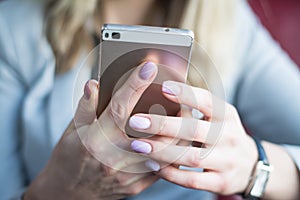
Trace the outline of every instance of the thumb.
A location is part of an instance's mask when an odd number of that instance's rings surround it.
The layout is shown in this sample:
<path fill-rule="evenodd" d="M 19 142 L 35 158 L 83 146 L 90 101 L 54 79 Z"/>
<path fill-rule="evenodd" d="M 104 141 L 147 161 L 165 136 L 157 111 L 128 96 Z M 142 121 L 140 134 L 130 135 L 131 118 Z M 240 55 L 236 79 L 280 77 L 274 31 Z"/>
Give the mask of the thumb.
<path fill-rule="evenodd" d="M 96 118 L 96 113 L 98 102 L 98 82 L 95 80 L 90 80 L 88 81 L 87 81 L 84 87 L 84 94 L 81 98 L 78 105 L 77 110 L 74 117 L 75 127 L 79 128 L 85 125 L 91 124 Z"/>

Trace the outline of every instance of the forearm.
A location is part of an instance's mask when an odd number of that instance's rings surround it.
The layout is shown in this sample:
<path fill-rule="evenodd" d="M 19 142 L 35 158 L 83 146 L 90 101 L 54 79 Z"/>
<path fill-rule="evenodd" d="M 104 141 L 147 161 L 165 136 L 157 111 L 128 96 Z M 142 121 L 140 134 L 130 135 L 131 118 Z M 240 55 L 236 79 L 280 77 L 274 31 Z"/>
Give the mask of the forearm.
<path fill-rule="evenodd" d="M 86 169 L 82 166 L 86 166 L 89 159 L 89 155 L 81 144 L 76 132 L 75 133 L 71 131 L 75 128 L 74 123 L 71 122 L 66 130 L 66 131 L 56 147 L 53 152 L 51 158 L 43 170 L 30 185 L 24 195 L 24 200 L 54 199 L 54 198 L 58 200 L 63 199 L 82 199 L 84 197 L 78 198 L 79 193 L 75 186 L 78 181 L 79 177 L 81 171 Z M 81 188 L 81 193 L 85 193 L 83 191 Z M 85 197 L 88 197 L 87 193 Z"/>
<path fill-rule="evenodd" d="M 48 165 L 30 185 L 27 190 L 24 194 L 23 199 L 26 200 L 38 200 L 42 199 L 45 200 L 49 199 L 49 200 L 54 198 L 58 200 L 63 199 L 78 199 L 74 197 L 75 193 L 75 192 L 72 193 L 68 183 L 67 182 L 71 181 L 66 178 L 64 178 L 64 176 L 56 166 L 53 167 L 56 169 L 52 169 L 53 166 Z"/>
<path fill-rule="evenodd" d="M 55 191 L 51 184 L 42 177 L 38 177 L 29 187 L 23 196 L 23 200 L 32 200 L 49 199 L 54 198 L 59 200 L 64 198 L 61 198 L 61 194 L 64 194 L 57 191 Z"/>
<path fill-rule="evenodd" d="M 267 142 L 262 142 L 270 162 L 270 164 L 274 166 L 274 170 L 271 172 L 270 176 L 265 192 L 264 199 L 284 199 L 291 200 L 300 198 L 300 189 L 299 176 L 299 172 L 295 164 L 292 159 L 283 147 Z"/>

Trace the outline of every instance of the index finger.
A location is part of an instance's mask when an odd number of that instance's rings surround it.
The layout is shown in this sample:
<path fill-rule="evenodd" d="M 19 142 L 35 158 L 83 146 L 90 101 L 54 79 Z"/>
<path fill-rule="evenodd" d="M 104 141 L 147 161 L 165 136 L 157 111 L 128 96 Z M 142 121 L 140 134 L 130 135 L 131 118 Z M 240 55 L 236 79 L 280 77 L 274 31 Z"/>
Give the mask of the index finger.
<path fill-rule="evenodd" d="M 216 120 L 222 117 L 223 112 L 220 112 L 224 110 L 225 102 L 213 95 L 210 91 L 200 88 L 190 86 L 183 83 L 172 81 L 165 81 L 163 84 L 162 91 L 165 96 L 169 99 L 177 103 L 186 105 L 192 108 L 194 108 L 202 112 L 207 118 L 212 119 L 213 116 Z"/>

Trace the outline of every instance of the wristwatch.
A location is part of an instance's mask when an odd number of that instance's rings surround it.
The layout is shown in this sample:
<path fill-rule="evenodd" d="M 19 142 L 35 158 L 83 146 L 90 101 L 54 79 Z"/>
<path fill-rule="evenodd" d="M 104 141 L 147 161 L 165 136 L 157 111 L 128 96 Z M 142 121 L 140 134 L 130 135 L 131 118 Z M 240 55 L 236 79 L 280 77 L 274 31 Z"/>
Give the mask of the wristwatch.
<path fill-rule="evenodd" d="M 252 175 L 250 178 L 249 184 L 245 191 L 244 195 L 243 195 L 245 199 L 256 200 L 256 199 L 260 199 L 263 195 L 269 178 L 270 174 L 273 169 L 273 167 L 269 162 L 264 149 L 259 139 L 258 139 L 254 137 L 253 138 L 256 144 L 258 152 L 258 162 L 257 162 Z"/>

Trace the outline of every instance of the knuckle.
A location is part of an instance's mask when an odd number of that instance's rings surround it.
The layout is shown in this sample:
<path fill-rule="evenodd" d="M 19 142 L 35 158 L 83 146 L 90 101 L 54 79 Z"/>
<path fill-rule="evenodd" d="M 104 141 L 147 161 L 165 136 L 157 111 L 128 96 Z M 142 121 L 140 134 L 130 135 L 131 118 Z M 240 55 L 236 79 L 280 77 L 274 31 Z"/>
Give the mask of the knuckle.
<path fill-rule="evenodd" d="M 128 114 L 128 109 L 126 105 L 127 104 L 122 104 L 121 102 L 117 101 L 111 101 L 110 107 L 109 109 L 109 113 L 111 117 L 114 121 L 118 123 L 123 122 L 125 121 L 127 116 L 128 116 L 129 112 Z M 116 98 L 118 98 L 117 96 Z"/>
<path fill-rule="evenodd" d="M 129 81 L 128 84 L 129 89 L 133 92 L 137 92 L 141 86 L 141 85 L 140 81 L 136 80 L 137 79 L 133 79 Z"/>
<path fill-rule="evenodd" d="M 128 194 L 133 196 L 138 194 L 142 191 L 142 187 L 140 186 L 132 186 L 128 188 Z"/>
<path fill-rule="evenodd" d="M 236 164 L 230 159 L 226 161 L 228 162 L 225 163 L 225 168 L 230 169 L 228 170 L 233 170 L 235 168 Z"/>
<path fill-rule="evenodd" d="M 176 178 L 178 175 L 175 171 L 171 170 L 167 170 L 164 172 L 164 176 L 169 178 L 167 179 L 171 182 L 176 182 Z"/>
<path fill-rule="evenodd" d="M 116 170 L 113 169 L 109 167 L 103 167 L 103 175 L 106 177 L 110 176 L 114 176 L 116 174 Z"/>
<path fill-rule="evenodd" d="M 230 145 L 230 146 L 234 147 L 238 145 L 238 141 L 236 140 L 236 136 L 235 138 L 233 134 L 229 134 L 228 141 L 228 142 Z"/>
<path fill-rule="evenodd" d="M 235 118 L 238 114 L 237 110 L 236 109 L 233 105 L 229 104 L 227 104 L 227 107 L 228 117 L 233 118 L 234 117 Z"/>
<path fill-rule="evenodd" d="M 130 91 L 130 93 L 136 93 L 140 91 L 141 90 L 145 89 L 147 85 L 151 84 L 150 83 L 149 81 L 143 80 L 143 81 L 136 77 L 130 77 L 128 80 L 128 81 L 125 85 L 127 91 Z"/>
<path fill-rule="evenodd" d="M 212 110 L 213 106 L 213 96 L 211 92 L 209 91 L 204 91 L 204 96 L 206 97 L 205 101 L 205 105 L 208 109 Z"/>
<path fill-rule="evenodd" d="M 158 118 L 157 122 L 158 120 L 157 134 L 163 134 L 168 132 L 167 129 L 167 119 L 164 115 L 164 117 L 159 118 L 161 119 Z"/>
<path fill-rule="evenodd" d="M 200 184 L 198 179 L 197 176 L 192 176 L 194 177 L 191 177 L 188 179 L 187 180 L 186 186 L 189 188 L 198 189 L 201 184 Z"/>
<path fill-rule="evenodd" d="M 207 138 L 204 138 L 202 133 L 205 132 L 206 132 L 206 127 L 204 127 L 204 124 L 199 120 L 195 120 L 195 125 L 195 129 L 194 127 L 193 129 L 192 134 L 193 132 L 193 139 L 197 141 L 203 141 Z M 194 126 L 190 126 L 193 128 Z"/>
<path fill-rule="evenodd" d="M 117 184 L 121 185 L 122 186 L 126 186 L 128 183 L 127 179 L 122 175 L 121 174 L 117 174 L 116 176 L 116 180 Z"/>
<path fill-rule="evenodd" d="M 187 152 L 189 156 L 188 161 L 187 161 L 189 165 L 189 166 L 194 167 L 199 167 L 200 165 L 201 160 L 201 156 L 199 154 L 200 151 L 195 151 L 197 152 Z"/>
<path fill-rule="evenodd" d="M 219 178 L 217 183 L 216 181 L 216 188 L 218 193 L 222 194 L 226 194 L 227 190 L 227 189 L 229 186 L 229 181 L 225 178 L 220 178 L 220 180 Z"/>
<path fill-rule="evenodd" d="M 230 132 L 228 132 L 224 135 L 226 135 L 226 139 L 223 141 L 227 142 L 225 143 L 230 145 L 228 146 L 234 147 L 239 145 L 239 140 L 237 135 Z"/>

